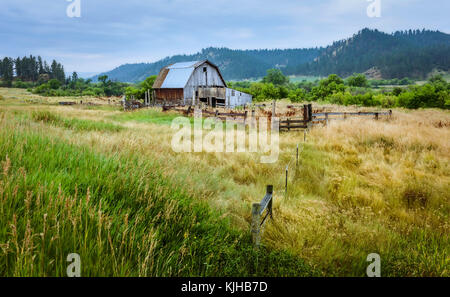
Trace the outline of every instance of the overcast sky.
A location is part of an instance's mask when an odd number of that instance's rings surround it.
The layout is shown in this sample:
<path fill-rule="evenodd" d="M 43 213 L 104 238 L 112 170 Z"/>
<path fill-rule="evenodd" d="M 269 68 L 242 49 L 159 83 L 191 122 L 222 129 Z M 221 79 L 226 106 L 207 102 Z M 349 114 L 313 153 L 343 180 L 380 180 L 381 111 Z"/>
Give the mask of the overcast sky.
<path fill-rule="evenodd" d="M 147 0 L 80 0 L 81 17 L 68 18 L 66 9 L 72 3 L 67 0 L 0 0 L 0 57 L 7 56 L 40 55 L 48 60 L 55 59 L 63 63 L 67 72 L 100 72 L 110 70 L 124 63 L 151 62 L 175 54 L 191 54 L 209 46 L 239 49 L 274 48 L 298 48 L 329 45 L 333 41 L 349 37 L 364 27 L 375 28 L 389 33 L 397 30 L 426 28 L 450 33 L 450 0 L 372 0 L 381 2 L 381 17 L 368 17 L 367 8 L 372 3 L 367 0 Z"/>

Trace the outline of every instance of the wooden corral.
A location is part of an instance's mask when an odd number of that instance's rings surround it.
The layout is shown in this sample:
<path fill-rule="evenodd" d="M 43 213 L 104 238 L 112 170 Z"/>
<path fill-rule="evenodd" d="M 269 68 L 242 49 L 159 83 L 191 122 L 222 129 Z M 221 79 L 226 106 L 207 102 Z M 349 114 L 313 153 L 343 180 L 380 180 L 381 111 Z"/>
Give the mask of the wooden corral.
<path fill-rule="evenodd" d="M 351 117 L 370 117 L 378 121 L 382 117 L 392 118 L 392 111 L 381 111 L 369 112 L 365 111 L 353 112 L 322 112 L 323 109 L 313 109 L 312 104 L 307 104 L 296 110 L 292 107 L 282 113 L 277 113 L 274 104 L 270 110 L 266 110 L 263 106 L 259 106 L 259 110 L 255 108 L 257 106 L 250 106 L 242 111 L 224 108 L 218 109 L 209 109 L 207 108 L 201 109 L 203 117 L 214 117 L 222 120 L 233 119 L 245 123 L 249 123 L 254 120 L 258 121 L 259 117 L 266 117 L 269 123 L 272 123 L 273 114 L 279 119 L 279 131 L 289 131 L 299 129 L 308 129 L 315 125 L 326 125 L 333 120 L 344 120 Z M 191 106 L 183 106 L 171 105 L 169 106 L 163 106 L 163 111 L 167 111 L 172 110 L 177 111 L 189 116 L 194 115 L 194 108 Z"/>

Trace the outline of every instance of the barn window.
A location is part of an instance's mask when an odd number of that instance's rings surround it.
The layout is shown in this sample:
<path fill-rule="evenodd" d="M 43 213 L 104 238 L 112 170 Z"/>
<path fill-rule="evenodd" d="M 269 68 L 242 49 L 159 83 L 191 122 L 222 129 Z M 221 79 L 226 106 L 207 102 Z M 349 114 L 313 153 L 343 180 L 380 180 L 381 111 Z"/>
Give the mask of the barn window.
<path fill-rule="evenodd" d="M 207 72 L 207 67 L 203 67 L 203 72 Z"/>

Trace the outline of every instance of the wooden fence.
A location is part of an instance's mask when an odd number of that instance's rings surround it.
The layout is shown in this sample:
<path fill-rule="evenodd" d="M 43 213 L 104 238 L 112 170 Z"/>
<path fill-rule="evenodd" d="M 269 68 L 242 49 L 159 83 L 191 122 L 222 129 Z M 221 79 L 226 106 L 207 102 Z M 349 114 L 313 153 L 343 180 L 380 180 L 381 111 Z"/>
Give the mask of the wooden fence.
<path fill-rule="evenodd" d="M 327 124 L 331 120 L 344 120 L 352 116 L 368 116 L 373 117 L 376 121 L 377 119 L 378 121 L 381 116 L 387 116 L 391 117 L 392 115 L 392 110 L 391 110 L 387 112 L 328 112 L 316 113 L 312 114 L 312 124 L 318 124 L 322 123 Z"/>
<path fill-rule="evenodd" d="M 322 124 L 327 125 L 330 120 L 343 120 L 353 116 L 370 116 L 377 120 L 382 116 L 392 117 L 392 109 L 387 112 L 319 112 L 313 113 L 312 105 L 308 104 L 303 106 L 303 117 L 291 117 L 280 119 L 279 131 L 288 131 L 296 129 L 306 129 L 313 125 Z"/>
<path fill-rule="evenodd" d="M 218 110 L 213 111 L 206 109 L 202 109 L 201 111 L 203 116 L 208 117 L 214 117 L 222 120 L 226 120 L 228 118 L 237 119 L 241 119 L 245 122 L 247 121 L 249 112 L 246 109 L 245 111 L 241 113 L 232 111 L 228 112 L 221 112 Z M 162 108 L 163 111 L 167 111 L 172 110 L 176 111 L 181 112 L 187 115 L 192 114 L 194 113 L 194 109 L 193 107 L 189 105 L 186 110 L 186 106 L 182 105 L 163 105 Z M 255 111 L 253 109 L 251 113 L 252 117 L 256 116 L 255 115 Z"/>
<path fill-rule="evenodd" d="M 292 129 L 305 129 L 309 127 L 307 126 L 308 122 L 303 119 L 297 118 L 288 118 L 285 120 L 280 120 L 280 122 L 279 127 L 280 131 L 285 130 L 289 131 Z"/>

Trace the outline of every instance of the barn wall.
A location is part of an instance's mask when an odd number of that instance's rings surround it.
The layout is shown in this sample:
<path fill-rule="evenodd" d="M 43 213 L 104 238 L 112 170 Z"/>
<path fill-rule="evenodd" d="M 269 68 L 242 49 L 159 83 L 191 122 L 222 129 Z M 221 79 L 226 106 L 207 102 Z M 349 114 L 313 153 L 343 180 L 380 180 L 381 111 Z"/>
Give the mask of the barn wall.
<path fill-rule="evenodd" d="M 190 100 L 192 99 L 194 90 L 197 90 L 197 87 L 201 86 L 202 87 L 226 87 L 222 80 L 219 73 L 215 67 L 213 67 L 207 63 L 205 63 L 195 69 L 184 89 L 184 98 Z M 207 67 L 207 73 L 203 72 L 203 67 Z"/>
<path fill-rule="evenodd" d="M 155 96 L 157 101 L 163 101 L 171 103 L 177 103 L 175 104 L 183 103 L 183 89 L 181 88 L 179 89 L 155 89 Z"/>

